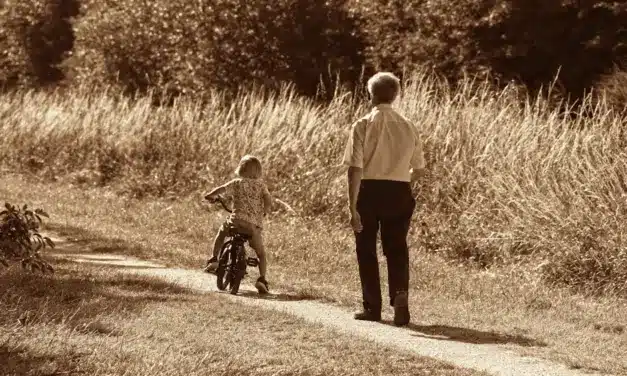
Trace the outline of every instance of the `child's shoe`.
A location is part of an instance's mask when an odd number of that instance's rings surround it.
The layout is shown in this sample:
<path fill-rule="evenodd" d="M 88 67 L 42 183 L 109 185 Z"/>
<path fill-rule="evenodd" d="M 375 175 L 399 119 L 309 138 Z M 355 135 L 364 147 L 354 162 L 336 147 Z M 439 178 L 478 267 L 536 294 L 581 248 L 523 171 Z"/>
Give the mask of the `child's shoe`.
<path fill-rule="evenodd" d="M 265 279 L 264 277 L 259 277 L 256 282 L 255 285 L 260 295 L 261 294 L 266 294 L 269 292 L 269 288 L 268 283 Z"/>
<path fill-rule="evenodd" d="M 209 259 L 208 259 L 204 268 L 203 271 L 209 273 L 215 273 L 215 270 L 216 272 L 218 266 L 218 262 L 217 257 L 213 256 Z"/>

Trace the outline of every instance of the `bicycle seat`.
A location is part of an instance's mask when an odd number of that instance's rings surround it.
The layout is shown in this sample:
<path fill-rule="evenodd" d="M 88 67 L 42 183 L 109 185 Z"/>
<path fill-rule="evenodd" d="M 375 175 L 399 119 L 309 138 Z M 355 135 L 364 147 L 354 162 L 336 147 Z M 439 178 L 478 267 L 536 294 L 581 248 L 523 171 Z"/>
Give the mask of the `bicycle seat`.
<path fill-rule="evenodd" d="M 228 235 L 231 237 L 239 236 L 240 237 L 247 241 L 251 239 L 252 237 L 251 235 L 242 233 L 238 231 L 236 227 L 234 225 L 230 225 L 228 229 Z"/>

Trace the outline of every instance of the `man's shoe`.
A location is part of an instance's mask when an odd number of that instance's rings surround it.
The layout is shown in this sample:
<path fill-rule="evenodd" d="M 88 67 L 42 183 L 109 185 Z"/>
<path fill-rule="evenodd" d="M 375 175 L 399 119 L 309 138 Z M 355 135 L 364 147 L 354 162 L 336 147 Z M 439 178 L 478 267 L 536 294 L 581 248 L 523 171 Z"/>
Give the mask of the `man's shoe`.
<path fill-rule="evenodd" d="M 408 305 L 408 292 L 402 291 L 397 293 L 394 299 L 394 319 L 393 321 L 396 326 L 405 326 L 409 324 L 410 320 L 410 315 Z"/>
<path fill-rule="evenodd" d="M 381 314 L 379 313 L 375 313 L 369 310 L 364 310 L 360 312 L 359 312 L 354 315 L 354 319 L 356 320 L 365 321 L 370 321 L 377 322 L 381 321 Z"/>
<path fill-rule="evenodd" d="M 256 282 L 255 285 L 255 286 L 257 289 L 259 294 L 266 294 L 269 292 L 269 288 L 268 283 L 265 279 L 264 277 L 259 277 Z"/>

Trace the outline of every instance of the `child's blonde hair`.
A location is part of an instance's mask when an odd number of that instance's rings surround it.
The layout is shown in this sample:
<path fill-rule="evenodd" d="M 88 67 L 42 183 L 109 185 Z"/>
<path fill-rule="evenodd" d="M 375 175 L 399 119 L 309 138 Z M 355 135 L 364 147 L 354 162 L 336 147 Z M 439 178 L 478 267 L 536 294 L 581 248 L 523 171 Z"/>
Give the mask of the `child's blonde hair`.
<path fill-rule="evenodd" d="M 252 155 L 245 155 L 240 161 L 238 166 L 235 171 L 237 176 L 246 178 L 257 179 L 261 177 L 262 173 L 262 166 L 260 160 L 256 157 Z"/>

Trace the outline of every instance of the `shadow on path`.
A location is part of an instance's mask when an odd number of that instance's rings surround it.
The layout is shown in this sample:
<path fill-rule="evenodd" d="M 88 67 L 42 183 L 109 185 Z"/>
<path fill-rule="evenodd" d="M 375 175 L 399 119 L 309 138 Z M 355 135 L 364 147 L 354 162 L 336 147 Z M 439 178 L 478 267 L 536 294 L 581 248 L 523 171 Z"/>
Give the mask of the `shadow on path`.
<path fill-rule="evenodd" d="M 534 339 L 519 335 L 504 334 L 493 332 L 487 332 L 466 328 L 443 325 L 418 325 L 411 322 L 406 328 L 413 332 L 411 335 L 417 337 L 462 342 L 476 344 L 513 344 L 526 347 L 547 347 L 546 343 Z M 384 320 L 383 323 L 387 325 L 393 325 L 393 321 Z"/>
<path fill-rule="evenodd" d="M 276 294 L 271 292 L 267 294 L 262 295 L 255 291 L 246 290 L 238 292 L 237 296 L 248 298 L 264 300 L 281 301 L 298 301 L 315 300 L 314 298 L 306 296 L 296 294 L 280 293 Z"/>

